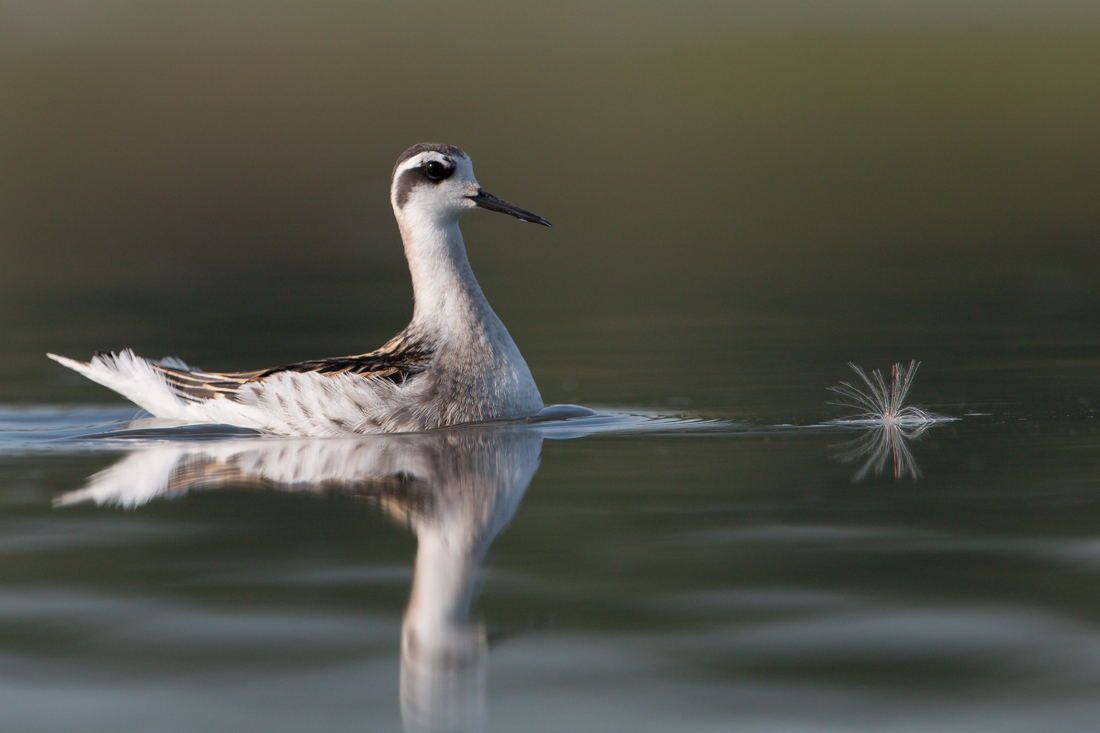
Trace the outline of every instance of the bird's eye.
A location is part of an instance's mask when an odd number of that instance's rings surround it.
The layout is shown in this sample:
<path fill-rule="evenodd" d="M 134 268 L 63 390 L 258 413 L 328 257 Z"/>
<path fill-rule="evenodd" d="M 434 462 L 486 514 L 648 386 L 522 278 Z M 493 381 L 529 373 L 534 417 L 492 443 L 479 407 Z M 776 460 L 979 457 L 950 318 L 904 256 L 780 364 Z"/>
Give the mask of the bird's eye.
<path fill-rule="evenodd" d="M 424 164 L 423 169 L 428 178 L 432 180 L 440 180 L 446 177 L 448 170 L 442 162 L 435 160 L 431 160 Z"/>

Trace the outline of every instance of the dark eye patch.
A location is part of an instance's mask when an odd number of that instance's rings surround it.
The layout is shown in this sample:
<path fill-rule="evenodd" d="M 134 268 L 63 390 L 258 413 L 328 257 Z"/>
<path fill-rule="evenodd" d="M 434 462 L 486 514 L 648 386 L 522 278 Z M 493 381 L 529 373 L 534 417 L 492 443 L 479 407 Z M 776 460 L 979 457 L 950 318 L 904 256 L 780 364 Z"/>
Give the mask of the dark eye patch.
<path fill-rule="evenodd" d="M 412 190 L 418 185 L 430 183 L 437 183 L 450 177 L 455 172 L 455 166 L 438 160 L 430 160 L 417 167 L 405 170 L 395 182 L 394 196 L 398 207 L 404 207 Z"/>

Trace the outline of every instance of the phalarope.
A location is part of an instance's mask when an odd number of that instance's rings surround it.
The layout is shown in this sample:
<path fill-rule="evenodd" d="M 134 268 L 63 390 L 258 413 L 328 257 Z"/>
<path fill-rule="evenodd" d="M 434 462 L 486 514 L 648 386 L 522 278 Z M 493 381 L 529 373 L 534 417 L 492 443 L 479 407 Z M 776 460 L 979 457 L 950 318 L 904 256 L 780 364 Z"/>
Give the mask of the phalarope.
<path fill-rule="evenodd" d="M 306 436 L 418 431 L 468 422 L 528 416 L 543 408 L 541 397 L 526 363 L 502 322 L 489 306 L 470 268 L 458 222 L 463 213 L 476 208 L 505 213 L 525 221 L 550 226 L 549 221 L 485 192 L 475 179 L 470 158 L 458 147 L 421 142 L 400 155 L 393 172 L 390 195 L 412 277 L 415 310 L 410 324 L 381 348 L 365 354 L 309 361 L 251 372 L 213 373 L 198 370 L 175 358 L 148 361 L 127 349 L 117 353 L 98 353 L 87 363 L 52 354 L 48 357 L 125 396 L 155 416 L 197 423 L 229 424 L 278 434 Z"/>

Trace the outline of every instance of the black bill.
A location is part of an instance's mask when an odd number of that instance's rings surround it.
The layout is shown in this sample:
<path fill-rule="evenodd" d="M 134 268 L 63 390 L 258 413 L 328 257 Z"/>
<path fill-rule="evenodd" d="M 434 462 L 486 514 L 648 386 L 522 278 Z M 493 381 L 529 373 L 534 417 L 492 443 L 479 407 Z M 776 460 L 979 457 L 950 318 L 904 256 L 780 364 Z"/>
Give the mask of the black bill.
<path fill-rule="evenodd" d="M 468 196 L 478 207 L 492 211 L 502 212 L 513 216 L 523 221 L 551 226 L 550 222 L 537 215 L 509 203 L 479 188 L 477 194 Z"/>

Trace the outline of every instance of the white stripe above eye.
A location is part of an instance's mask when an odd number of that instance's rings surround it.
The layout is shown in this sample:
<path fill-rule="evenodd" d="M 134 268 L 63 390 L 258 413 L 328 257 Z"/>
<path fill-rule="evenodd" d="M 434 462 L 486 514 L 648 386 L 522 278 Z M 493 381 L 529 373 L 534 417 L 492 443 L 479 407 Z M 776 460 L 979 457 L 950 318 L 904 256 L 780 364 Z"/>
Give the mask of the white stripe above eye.
<path fill-rule="evenodd" d="M 446 165 L 453 165 L 445 156 L 434 152 L 430 152 L 415 156 L 404 162 L 397 168 L 397 173 L 402 173 L 408 170 L 418 168 L 430 160 L 438 160 Z"/>

